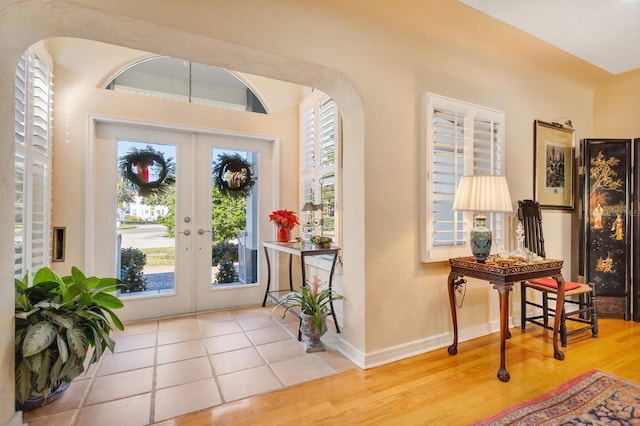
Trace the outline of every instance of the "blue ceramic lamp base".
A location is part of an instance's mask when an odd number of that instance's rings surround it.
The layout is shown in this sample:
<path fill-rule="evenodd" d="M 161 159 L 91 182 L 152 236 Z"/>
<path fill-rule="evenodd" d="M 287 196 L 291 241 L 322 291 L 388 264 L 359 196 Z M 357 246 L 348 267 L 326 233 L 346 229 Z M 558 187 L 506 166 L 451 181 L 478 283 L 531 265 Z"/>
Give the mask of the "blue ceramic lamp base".
<path fill-rule="evenodd" d="M 492 231 L 486 227 L 486 217 L 480 214 L 475 217 L 475 226 L 470 233 L 470 244 L 472 253 L 478 263 L 485 263 L 491 249 L 492 239 Z"/>

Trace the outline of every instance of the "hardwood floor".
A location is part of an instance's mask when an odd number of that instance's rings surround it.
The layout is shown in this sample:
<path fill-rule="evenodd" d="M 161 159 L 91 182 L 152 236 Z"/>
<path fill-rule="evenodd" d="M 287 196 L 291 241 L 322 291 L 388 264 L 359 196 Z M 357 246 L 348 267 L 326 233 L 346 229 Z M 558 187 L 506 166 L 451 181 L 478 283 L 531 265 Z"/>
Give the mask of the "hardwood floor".
<path fill-rule="evenodd" d="M 239 425 L 274 424 L 332 424 L 467 425 L 492 415 L 512 405 L 533 398 L 590 369 L 599 369 L 640 382 L 640 324 L 613 319 L 600 319 L 600 338 L 593 339 L 590 333 L 582 333 L 571 337 L 565 349 L 565 361 L 554 360 L 550 332 L 529 324 L 525 333 L 518 328 L 511 329 L 512 337 L 507 343 L 506 365 L 512 379 L 505 384 L 496 378 L 499 362 L 499 334 L 494 334 L 458 344 L 458 355 L 450 356 L 445 348 L 369 370 L 352 370 L 322 379 L 198 412 L 159 424 L 163 426 L 227 424 Z"/>

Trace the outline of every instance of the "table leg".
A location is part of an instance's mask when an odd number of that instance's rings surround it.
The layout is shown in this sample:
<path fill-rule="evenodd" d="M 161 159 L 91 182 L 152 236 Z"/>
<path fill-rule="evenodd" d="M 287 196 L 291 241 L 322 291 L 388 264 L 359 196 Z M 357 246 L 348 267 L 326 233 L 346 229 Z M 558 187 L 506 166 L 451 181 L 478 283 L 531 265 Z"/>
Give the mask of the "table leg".
<path fill-rule="evenodd" d="M 564 360 L 564 353 L 560 349 L 558 341 L 559 324 L 560 324 L 564 304 L 565 282 L 562 275 L 556 275 L 552 277 L 557 283 L 558 291 L 557 290 L 556 311 L 554 317 L 553 336 L 554 358 L 558 360 Z"/>
<path fill-rule="evenodd" d="M 271 281 L 271 269 L 269 256 L 267 247 L 264 247 L 264 251 L 266 260 L 267 268 L 267 285 L 264 297 L 262 304 L 262 307 L 265 307 L 267 298 L 269 294 Z"/>
<path fill-rule="evenodd" d="M 294 291 L 293 287 L 292 268 L 293 260 L 293 256 L 294 255 L 290 254 L 289 259 L 289 281 L 290 291 L 292 292 Z M 303 279 L 303 284 L 305 284 L 304 269 L 304 264 L 303 266 L 303 271 L 302 275 Z"/>
<path fill-rule="evenodd" d="M 510 380 L 510 376 L 506 368 L 506 340 L 509 333 L 508 326 L 509 294 L 512 289 L 513 285 L 512 283 L 504 284 L 499 284 L 493 283 L 495 289 L 498 290 L 500 303 L 500 337 L 501 341 L 500 366 L 497 376 L 501 381 L 506 382 Z"/>
<path fill-rule="evenodd" d="M 510 330 L 508 326 L 508 304 L 507 307 L 507 322 L 505 328 L 506 329 L 505 334 L 505 339 L 511 339 L 512 336 Z M 502 315 L 502 308 L 504 300 L 499 291 L 500 310 L 501 314 Z M 500 325 L 502 326 L 502 316 L 501 316 L 500 322 L 501 321 Z M 507 297 L 507 304 L 508 302 L 508 295 Z M 494 283 L 494 288 L 496 288 L 495 285 Z"/>
<path fill-rule="evenodd" d="M 448 289 L 451 313 L 453 325 L 454 339 L 452 345 L 448 347 L 448 353 L 451 355 L 457 355 L 458 334 L 457 317 L 455 298 L 455 291 L 458 285 L 460 285 L 465 282 L 458 274 L 450 273 L 448 277 Z"/>
<path fill-rule="evenodd" d="M 337 257 L 338 255 L 336 252 L 333 257 L 332 265 L 329 276 L 329 290 L 332 291 L 332 283 L 337 261 Z M 333 304 L 333 298 L 330 298 L 330 306 L 331 314 L 333 318 L 337 334 L 341 332 L 340 331 L 335 311 Z"/>

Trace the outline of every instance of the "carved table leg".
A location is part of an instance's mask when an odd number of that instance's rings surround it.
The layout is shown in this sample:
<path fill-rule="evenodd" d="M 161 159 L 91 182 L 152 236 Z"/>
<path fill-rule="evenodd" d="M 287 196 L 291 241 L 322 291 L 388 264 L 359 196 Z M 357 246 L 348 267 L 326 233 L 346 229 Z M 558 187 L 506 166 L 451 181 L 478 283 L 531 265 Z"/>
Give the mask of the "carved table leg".
<path fill-rule="evenodd" d="M 557 295 L 556 306 L 556 310 L 554 318 L 553 335 L 554 358 L 558 360 L 564 360 L 564 353 L 560 349 L 558 342 L 558 336 L 559 326 L 562 319 L 561 317 L 562 315 L 564 303 L 565 283 L 562 275 L 556 275 L 552 277 L 557 283 L 558 290 Z"/>
<path fill-rule="evenodd" d="M 500 366 L 497 376 L 501 381 L 506 382 L 510 380 L 510 376 L 506 368 L 506 343 L 507 335 L 510 335 L 508 328 L 508 315 L 509 307 L 508 303 L 509 299 L 509 293 L 512 289 L 513 285 L 512 283 L 506 284 L 497 284 L 493 283 L 496 290 L 498 290 L 500 303 L 500 337 L 501 341 Z"/>
<path fill-rule="evenodd" d="M 507 321 L 505 338 L 507 339 L 511 339 L 512 336 L 510 331 L 508 327 L 508 319 Z M 500 311 L 502 314 L 502 307 L 503 299 L 501 296 L 499 297 L 500 303 Z M 508 306 L 507 308 L 507 319 L 508 317 Z M 495 285 L 494 286 L 494 288 L 497 288 Z M 507 298 L 507 303 L 508 301 L 508 296 Z M 501 325 L 502 327 L 502 323 L 500 323 Z M 499 294 L 500 295 L 500 291 Z"/>
<path fill-rule="evenodd" d="M 466 281 L 456 274 L 450 273 L 448 277 L 448 289 L 451 313 L 453 325 L 454 339 L 452 345 L 448 347 L 448 352 L 451 356 L 457 354 L 458 333 L 457 318 L 456 306 L 455 299 L 455 291 L 458 286 L 462 284 Z"/>

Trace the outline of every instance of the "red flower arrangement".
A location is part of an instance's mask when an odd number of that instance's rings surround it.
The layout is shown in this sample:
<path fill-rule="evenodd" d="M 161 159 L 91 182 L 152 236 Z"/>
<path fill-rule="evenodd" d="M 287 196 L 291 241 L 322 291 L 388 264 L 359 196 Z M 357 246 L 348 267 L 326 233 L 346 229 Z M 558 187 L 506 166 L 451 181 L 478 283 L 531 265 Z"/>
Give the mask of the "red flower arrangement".
<path fill-rule="evenodd" d="M 275 224 L 290 230 L 299 225 L 299 221 L 296 213 L 290 210 L 284 209 L 280 209 L 273 212 L 269 215 L 269 220 Z"/>

